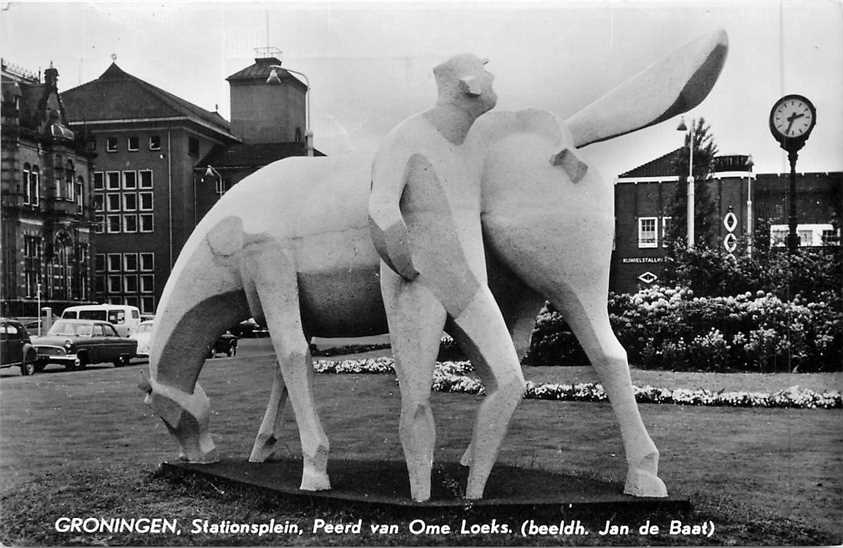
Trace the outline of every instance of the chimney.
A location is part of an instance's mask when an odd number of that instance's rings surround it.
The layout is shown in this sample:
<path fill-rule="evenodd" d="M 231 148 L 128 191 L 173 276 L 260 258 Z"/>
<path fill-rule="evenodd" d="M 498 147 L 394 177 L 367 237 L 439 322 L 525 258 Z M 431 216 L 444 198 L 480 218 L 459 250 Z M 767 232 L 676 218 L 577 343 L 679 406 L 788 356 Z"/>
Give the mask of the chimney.
<path fill-rule="evenodd" d="M 51 60 L 50 67 L 44 71 L 45 79 L 45 84 L 49 87 L 53 88 L 57 88 L 58 70 L 53 67 L 53 64 Z"/>

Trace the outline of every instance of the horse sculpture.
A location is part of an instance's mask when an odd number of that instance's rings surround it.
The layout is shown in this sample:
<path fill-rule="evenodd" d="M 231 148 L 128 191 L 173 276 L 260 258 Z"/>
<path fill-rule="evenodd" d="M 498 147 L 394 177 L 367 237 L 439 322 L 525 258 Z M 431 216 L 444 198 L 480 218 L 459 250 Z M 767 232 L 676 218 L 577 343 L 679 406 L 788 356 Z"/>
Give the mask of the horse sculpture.
<path fill-rule="evenodd" d="M 313 372 L 308 347 L 309 337 L 351 337 L 385 333 L 388 328 L 379 283 L 380 260 L 369 235 L 368 214 L 370 158 L 299 158 L 277 161 L 239 182 L 203 218 L 184 247 L 161 296 L 150 355 L 149 378 L 142 382 L 148 401 L 179 442 L 184 460 L 210 463 L 218 458 L 208 428 L 209 400 L 197 381 L 208 347 L 228 326 L 252 316 L 266 322 L 279 363 L 266 411 L 249 459 L 260 462 L 274 456 L 284 405 L 289 396 L 299 430 L 303 456 L 302 490 L 330 489 L 326 468 L 329 444 L 318 417 L 312 389 Z M 611 180 L 603 179 L 577 148 L 661 122 L 695 107 L 708 95 L 726 59 L 726 33 L 720 31 L 687 44 L 561 123 L 549 112 L 534 110 L 485 114 L 477 120 L 466 138 L 480 154 L 481 218 L 489 285 L 519 352 L 527 348 L 535 317 L 545 298 L 561 311 L 597 371 L 619 423 L 628 466 L 624 492 L 638 496 L 666 496 L 666 488 L 658 476 L 658 452 L 643 424 L 634 398 L 625 351 L 612 333 L 607 312 L 608 276 L 614 230 L 614 194 Z M 411 482 L 411 496 L 416 500 L 428 499 L 430 487 Z M 413 352 L 414 342 L 394 341 L 394 353 Z M 426 403 L 429 386 L 412 395 L 413 401 Z M 462 463 L 472 465 L 470 446 Z"/>

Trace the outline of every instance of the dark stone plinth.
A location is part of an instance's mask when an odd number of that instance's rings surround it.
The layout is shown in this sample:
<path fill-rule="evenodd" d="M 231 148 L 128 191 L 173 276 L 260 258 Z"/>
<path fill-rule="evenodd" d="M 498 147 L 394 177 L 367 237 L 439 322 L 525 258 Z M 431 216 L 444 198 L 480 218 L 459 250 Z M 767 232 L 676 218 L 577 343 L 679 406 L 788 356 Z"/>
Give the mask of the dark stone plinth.
<path fill-rule="evenodd" d="M 423 503 L 414 502 L 410 498 L 406 467 L 403 461 L 330 460 L 328 469 L 333 489 L 326 491 L 303 491 L 299 489 L 302 466 L 300 460 L 287 459 L 268 463 L 251 463 L 240 460 L 226 460 L 210 464 L 175 462 L 161 464 L 167 473 L 190 473 L 251 487 L 288 497 L 305 497 L 314 502 L 320 500 L 419 510 L 426 509 L 463 509 L 477 511 L 494 509 L 498 511 L 555 513 L 581 510 L 589 512 L 640 512 L 653 511 L 686 512 L 691 510 L 689 499 L 680 497 L 654 498 L 638 498 L 622 494 L 622 485 L 584 478 L 499 464 L 494 467 L 486 487 L 485 498 L 479 501 L 466 501 L 462 496 L 468 469 L 456 463 L 438 463 L 434 466 L 431 500 Z"/>

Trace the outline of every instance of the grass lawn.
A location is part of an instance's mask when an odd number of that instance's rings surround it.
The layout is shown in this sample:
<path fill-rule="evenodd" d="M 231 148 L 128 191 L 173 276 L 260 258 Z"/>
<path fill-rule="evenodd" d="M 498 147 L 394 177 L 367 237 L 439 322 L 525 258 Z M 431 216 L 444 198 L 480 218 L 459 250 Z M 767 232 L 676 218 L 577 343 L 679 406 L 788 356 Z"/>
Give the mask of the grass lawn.
<path fill-rule="evenodd" d="M 5 376 L 0 379 L 0 539 L 4 545 L 45 544 L 599 544 L 837 544 L 843 541 L 843 433 L 843 410 L 750 409 L 641 404 L 642 414 L 662 454 L 661 474 L 672 493 L 690 497 L 696 511 L 689 521 L 713 520 L 717 533 L 712 537 L 523 537 L 512 535 L 459 536 L 411 535 L 403 531 L 413 516 L 373 513 L 365 508 L 309 506 L 202 480 L 173 480 L 157 472 L 159 462 L 176 457 L 176 445 L 136 388 L 139 366 L 122 369 L 94 368 L 81 372 L 51 372 L 31 377 Z M 622 482 L 625 466 L 618 430 L 608 403 L 524 401 L 517 411 L 500 456 L 500 462 Z M 403 456 L 397 434 L 399 396 L 394 377 L 387 375 L 317 375 L 316 392 L 334 458 L 400 460 Z M 274 360 L 266 356 L 208 361 L 200 380 L 213 401 L 212 432 L 223 457 L 247 458 L 267 398 Z M 189 523 L 192 519 L 297 522 L 309 528 L 303 536 L 162 535 L 58 533 L 52 525 L 59 516 L 160 517 Z M 438 438 L 436 460 L 457 460 L 468 441 L 478 398 L 458 394 L 434 394 Z M 310 534 L 309 527 L 315 518 L 395 522 L 403 528 L 399 536 Z M 726 375 L 722 388 L 770 391 L 794 384 L 832 390 L 840 377 L 793 375 L 819 384 L 789 381 L 772 389 L 773 379 Z M 711 388 L 715 378 L 658 373 L 672 376 L 636 384 Z M 527 368 L 527 376 L 535 381 L 571 382 L 577 368 Z M 298 435 L 290 419 L 283 438 L 287 453 L 298 455 Z M 431 517 L 431 522 L 459 524 L 459 516 L 449 514 Z M 651 516 L 666 523 L 670 516 Z"/>

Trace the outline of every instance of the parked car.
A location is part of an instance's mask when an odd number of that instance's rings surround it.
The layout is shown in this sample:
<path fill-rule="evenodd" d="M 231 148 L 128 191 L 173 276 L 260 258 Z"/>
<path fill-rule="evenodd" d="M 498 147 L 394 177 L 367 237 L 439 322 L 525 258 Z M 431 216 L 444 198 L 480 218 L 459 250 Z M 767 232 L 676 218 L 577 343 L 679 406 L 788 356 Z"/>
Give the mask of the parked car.
<path fill-rule="evenodd" d="M 252 338 L 267 337 L 268 333 L 267 329 L 259 324 L 254 318 L 246 320 L 231 328 L 230 332 L 234 335 L 240 338 Z"/>
<path fill-rule="evenodd" d="M 39 358 L 39 368 L 49 363 L 57 363 L 63 365 L 68 369 L 79 369 L 94 363 L 111 362 L 117 367 L 127 365 L 130 359 L 136 355 L 137 344 L 136 340 L 120 336 L 112 324 L 104 321 L 90 320 L 69 320 L 61 319 L 54 324 L 46 336 L 32 338 L 32 343 L 36 348 Z"/>
<path fill-rule="evenodd" d="M 105 321 L 111 323 L 119 334 L 124 337 L 130 336 L 140 324 L 141 320 L 139 309 L 135 306 L 125 305 L 102 304 L 100 305 L 82 305 L 72 306 L 65 309 L 62 314 L 62 319 L 79 319 Z"/>
<path fill-rule="evenodd" d="M 234 335 L 229 331 L 227 331 L 217 339 L 209 351 L 209 358 L 213 358 L 220 353 L 225 354 L 229 357 L 233 357 L 236 355 L 238 343 L 238 337 Z"/>
<path fill-rule="evenodd" d="M 25 327 L 19 322 L 0 317 L 0 368 L 12 367 L 16 366 L 20 368 L 21 375 L 25 376 L 34 374 L 37 368 L 38 356 L 37 351 L 31 342 L 30 337 Z"/>
<path fill-rule="evenodd" d="M 142 321 L 136 330 L 130 337 L 131 338 L 137 341 L 137 346 L 136 355 L 139 357 L 148 357 L 151 343 L 151 337 L 154 325 L 153 320 L 145 320 L 147 321 Z"/>

